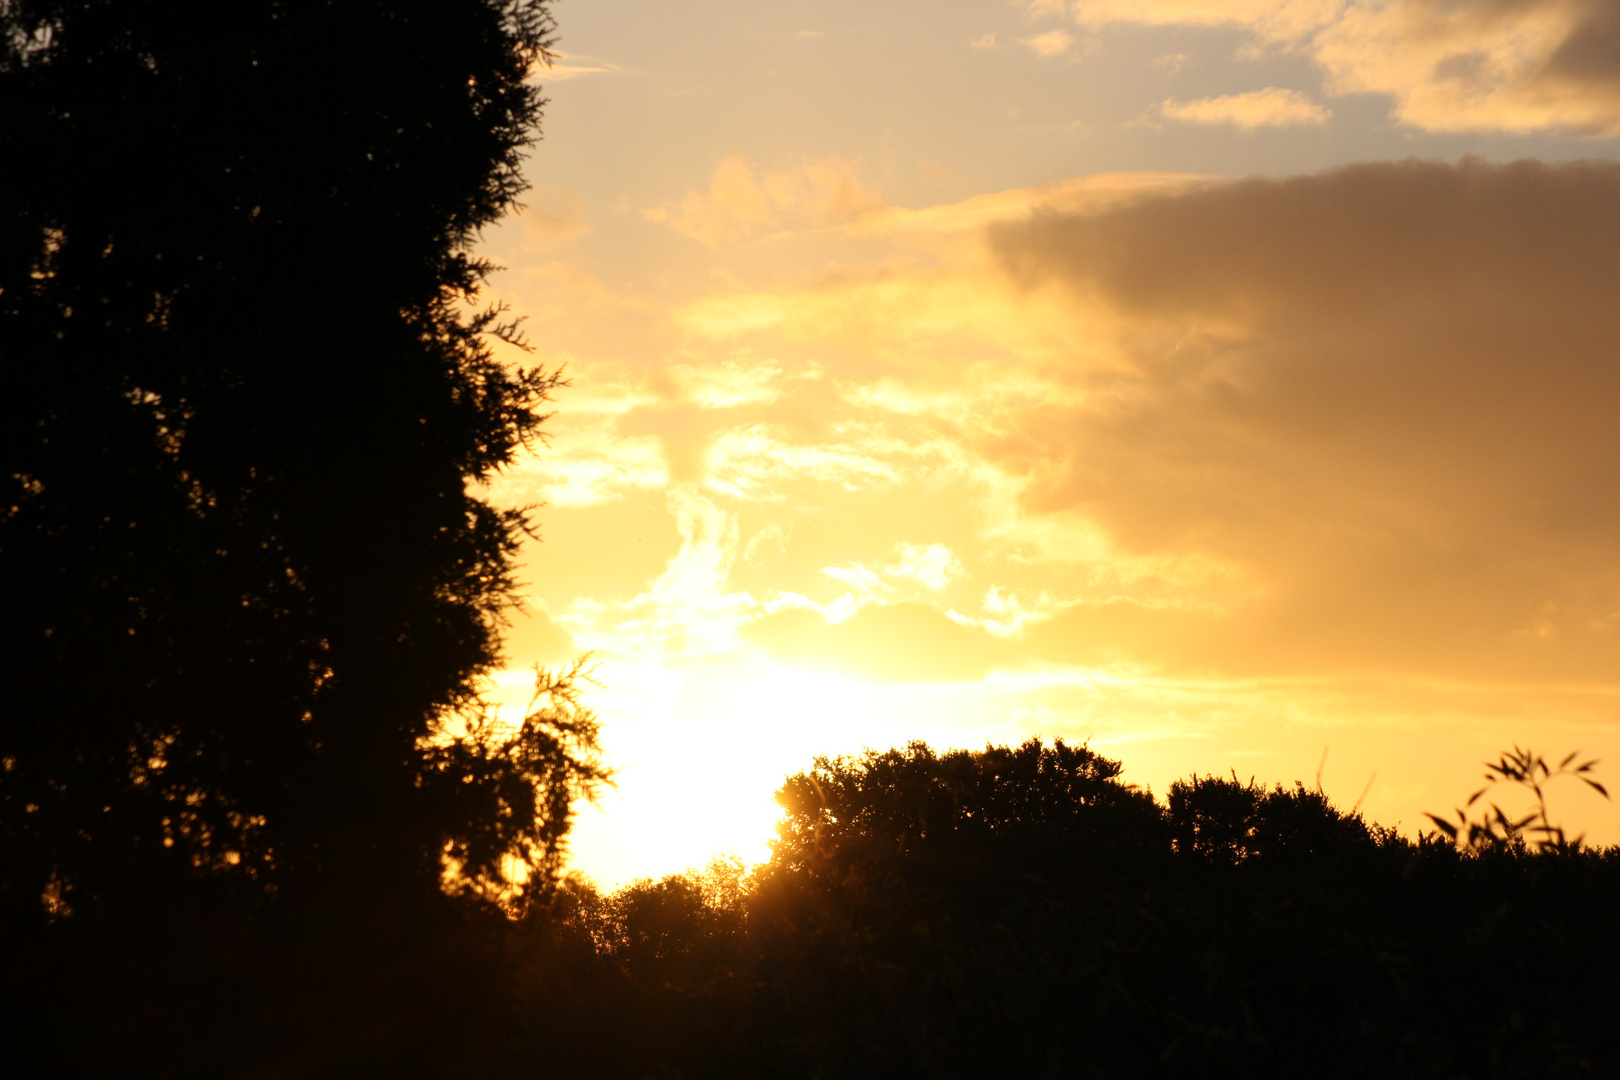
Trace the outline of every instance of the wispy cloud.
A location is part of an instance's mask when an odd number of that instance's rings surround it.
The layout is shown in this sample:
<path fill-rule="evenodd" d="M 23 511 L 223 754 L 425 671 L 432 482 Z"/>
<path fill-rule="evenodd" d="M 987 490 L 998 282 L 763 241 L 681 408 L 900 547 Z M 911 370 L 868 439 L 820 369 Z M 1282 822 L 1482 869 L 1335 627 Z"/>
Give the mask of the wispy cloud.
<path fill-rule="evenodd" d="M 590 57 L 578 56 L 562 52 L 554 52 L 551 63 L 538 63 L 532 66 L 529 72 L 530 77 L 545 83 L 566 81 L 592 75 L 617 73 L 621 70 L 616 64 Z"/>
<path fill-rule="evenodd" d="M 760 172 L 742 155 L 733 155 L 720 163 L 711 176 L 706 190 L 690 189 L 681 200 L 644 210 L 643 217 L 710 245 L 735 242 L 779 227 L 825 227 L 848 222 L 882 205 L 880 196 L 864 184 L 857 164 L 832 157 L 780 170 Z"/>
<path fill-rule="evenodd" d="M 1051 58 L 1065 53 L 1072 46 L 1074 39 L 1072 35 L 1061 29 L 1056 29 L 1022 39 L 1022 43 L 1043 58 Z"/>
<path fill-rule="evenodd" d="M 1166 100 L 1156 107 L 1155 114 L 1170 119 L 1200 124 L 1229 125 L 1248 130 L 1264 127 L 1307 126 L 1322 126 L 1328 122 L 1332 112 L 1300 92 L 1276 87 L 1268 87 L 1261 90 L 1186 101 Z"/>
<path fill-rule="evenodd" d="M 896 548 L 896 561 L 883 570 L 887 575 L 914 580 L 930 591 L 941 592 L 953 578 L 963 576 L 965 571 L 959 557 L 946 545 L 936 543 L 925 546 L 902 542 Z"/>

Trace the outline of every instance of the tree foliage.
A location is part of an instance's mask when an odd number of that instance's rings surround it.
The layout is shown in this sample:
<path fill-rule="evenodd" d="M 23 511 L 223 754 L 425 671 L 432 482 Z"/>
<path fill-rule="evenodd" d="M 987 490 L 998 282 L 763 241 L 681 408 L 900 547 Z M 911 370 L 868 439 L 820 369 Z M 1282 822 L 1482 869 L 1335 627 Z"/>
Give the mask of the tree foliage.
<path fill-rule="evenodd" d="M 991 746 L 980 752 L 957 750 L 940 756 L 921 741 L 884 752 L 870 750 L 858 758 L 818 758 L 812 770 L 789 777 L 777 797 L 785 812 L 776 844 L 776 861 L 795 868 L 836 852 L 846 859 L 856 853 L 904 855 L 909 849 L 933 850 L 995 839 L 1003 843 L 1029 839 L 1045 846 L 1097 842 L 1121 845 L 1159 827 L 1152 797 L 1116 781 L 1122 766 L 1083 746 L 1069 746 L 1060 739 L 1047 746 L 1033 738 L 1016 748 Z"/>
<path fill-rule="evenodd" d="M 432 739 L 423 750 L 422 778 L 432 818 L 440 822 L 448 888 L 495 902 L 517 914 L 544 898 L 548 887 L 561 878 L 574 803 L 581 798 L 593 799 L 611 774 L 600 758 L 597 715 L 580 702 L 581 683 L 589 678 L 584 657 L 568 669 L 556 672 L 537 668 L 535 693 L 521 723 L 514 728 L 501 722 L 498 711 L 480 706 L 461 717 L 465 725 L 459 733 Z"/>
<path fill-rule="evenodd" d="M 1164 812 L 1178 853 L 1224 864 L 1235 864 L 1251 859 L 1305 858 L 1329 855 L 1370 844 L 1378 833 L 1358 816 L 1340 813 L 1320 790 L 1308 790 L 1301 781 L 1290 788 L 1279 785 L 1272 789 L 1238 781 L 1235 774 L 1230 779 L 1194 776 L 1171 783 Z"/>
<path fill-rule="evenodd" d="M 605 782 L 580 668 L 538 675 L 536 702 L 511 723 L 481 699 L 515 592 L 512 557 L 532 522 L 481 497 L 484 483 L 540 437 L 557 372 L 503 363 L 493 341 L 521 342 L 512 323 L 477 299 L 491 266 L 473 253 L 479 231 L 514 206 L 543 103 L 533 75 L 548 62 L 553 22 L 541 0 L 0 0 L 0 494 L 0 1030 L 15 1061 L 39 1055 L 56 1075 L 451 1075 L 508 1016 L 505 916 L 535 906 L 555 885 L 573 801 Z"/>
<path fill-rule="evenodd" d="M 513 600 L 512 556 L 528 520 L 482 501 L 474 488 L 536 438 L 557 373 L 503 366 L 487 341 L 512 329 L 470 305 L 490 267 L 470 252 L 479 231 L 513 206 L 543 103 L 530 73 L 547 60 L 552 22 L 541 0 L 0 0 L 0 353 L 9 381 L 0 403 L 0 594 L 6 597 L 0 640 L 0 900 L 12 920 L 112 909 L 201 878 L 249 897 L 297 880 L 384 892 L 434 886 L 447 846 L 483 876 L 508 854 L 538 866 L 558 831 L 488 823 L 474 805 L 531 809 L 512 785 L 543 791 L 557 774 L 529 742 L 440 738 L 457 715 L 477 708 L 480 680 L 498 660 L 501 610 Z M 470 789 L 448 800 L 433 781 L 451 771 Z"/>

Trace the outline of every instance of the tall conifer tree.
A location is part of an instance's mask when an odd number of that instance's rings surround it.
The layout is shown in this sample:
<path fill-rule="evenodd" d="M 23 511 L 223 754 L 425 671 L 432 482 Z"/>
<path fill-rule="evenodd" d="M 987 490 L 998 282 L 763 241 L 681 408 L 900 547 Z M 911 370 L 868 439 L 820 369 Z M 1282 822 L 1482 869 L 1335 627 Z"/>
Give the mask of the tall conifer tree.
<path fill-rule="evenodd" d="M 437 888 L 446 851 L 471 878 L 499 886 L 510 855 L 543 865 L 566 827 L 567 797 L 592 781 L 589 720 L 565 701 L 507 740 L 486 729 L 455 743 L 441 730 L 447 717 L 476 708 L 479 680 L 498 661 L 500 612 L 513 595 L 512 558 L 526 520 L 482 501 L 475 489 L 537 435 L 553 373 L 503 367 L 486 342 L 501 327 L 469 305 L 489 267 L 470 252 L 479 231 L 512 207 L 543 104 L 531 75 L 545 62 L 552 25 L 543 0 L 0 0 L 0 574 L 0 904 L 21 922 L 116 909 L 133 898 L 204 888 L 252 898 L 297 882 L 396 892 Z"/>

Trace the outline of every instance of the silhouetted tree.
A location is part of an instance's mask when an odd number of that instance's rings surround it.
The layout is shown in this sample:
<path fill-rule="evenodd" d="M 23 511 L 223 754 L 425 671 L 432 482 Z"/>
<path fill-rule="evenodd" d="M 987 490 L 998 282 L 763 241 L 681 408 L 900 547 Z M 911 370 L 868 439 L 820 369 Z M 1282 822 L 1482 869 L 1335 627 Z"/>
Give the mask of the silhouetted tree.
<path fill-rule="evenodd" d="M 1150 795 L 1118 781 L 1122 765 L 1085 747 L 1030 739 L 1017 748 L 990 745 L 982 752 L 953 751 L 941 756 L 920 741 L 884 752 L 869 751 L 857 758 L 818 758 L 812 770 L 789 777 L 776 797 L 787 813 L 779 827 L 774 863 L 784 867 L 798 867 L 835 855 L 847 859 L 855 854 L 899 858 L 907 853 L 993 842 L 1007 849 L 1024 843 L 1069 854 L 1072 846 L 1154 844 L 1163 836 L 1160 814 Z"/>
<path fill-rule="evenodd" d="M 602 781 L 594 720 L 576 697 L 581 671 L 542 674 L 534 707 L 508 724 L 480 704 L 480 686 L 495 664 L 525 515 L 490 506 L 478 486 L 538 437 L 556 374 L 499 363 L 489 341 L 514 329 L 473 304 L 488 267 L 470 251 L 479 232 L 513 205 L 543 104 L 530 75 L 547 60 L 551 21 L 541 0 L 0 0 L 0 599 L 0 1008 L 8 1059 L 45 1049 L 56 1075 L 439 1075 L 500 1018 L 509 975 L 500 911 L 546 889 L 558 869 L 571 801 Z"/>
<path fill-rule="evenodd" d="M 0 694 L 0 903 L 12 923 L 117 909 L 176 888 L 250 897 L 295 887 L 394 895 L 436 888 L 445 856 L 489 880 L 511 855 L 539 870 L 559 836 L 555 791 L 575 794 L 598 774 L 571 764 L 578 727 L 513 742 L 446 724 L 477 707 L 480 679 L 498 659 L 498 623 L 513 594 L 512 557 L 527 520 L 480 499 L 475 488 L 537 436 L 556 373 L 504 367 L 486 341 L 512 329 L 468 307 L 489 267 L 469 247 L 521 192 L 520 154 L 535 139 L 542 101 L 529 75 L 546 58 L 551 23 L 542 0 L 0 0 L 0 355 L 8 381 L 0 402 Z M 530 829 L 537 791 L 554 825 Z"/>
<path fill-rule="evenodd" d="M 1333 855 L 1352 847 L 1371 847 L 1375 842 L 1375 834 L 1358 815 L 1346 815 L 1335 809 L 1323 793 L 1306 789 L 1301 781 L 1290 788 L 1279 785 L 1272 789 L 1238 781 L 1234 773 L 1232 779 L 1210 776 L 1174 781 L 1168 793 L 1166 815 L 1179 853 L 1224 864 L 1234 864 L 1255 858 L 1281 859 Z"/>

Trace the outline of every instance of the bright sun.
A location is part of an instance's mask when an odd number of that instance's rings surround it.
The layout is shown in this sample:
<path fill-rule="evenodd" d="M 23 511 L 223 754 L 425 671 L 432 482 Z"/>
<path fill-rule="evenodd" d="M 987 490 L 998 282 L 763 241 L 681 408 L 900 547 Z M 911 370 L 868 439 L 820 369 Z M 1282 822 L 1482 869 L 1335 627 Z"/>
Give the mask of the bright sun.
<path fill-rule="evenodd" d="M 962 742 L 961 725 L 977 707 L 960 687 L 941 686 L 932 694 L 915 685 L 870 683 L 834 672 L 792 669 L 759 654 L 677 666 L 653 660 L 603 657 L 588 701 L 603 716 L 606 757 L 616 771 L 616 787 L 603 795 L 599 809 L 582 807 L 570 843 L 571 863 L 602 886 L 702 866 L 717 855 L 732 854 L 750 863 L 766 860 L 780 812 L 773 795 L 787 775 L 807 768 L 818 754 L 856 753 L 868 746 L 882 749 L 922 737 L 942 745 Z M 509 671 L 498 680 L 501 700 L 511 709 L 521 708 L 533 676 L 528 671 Z"/>

